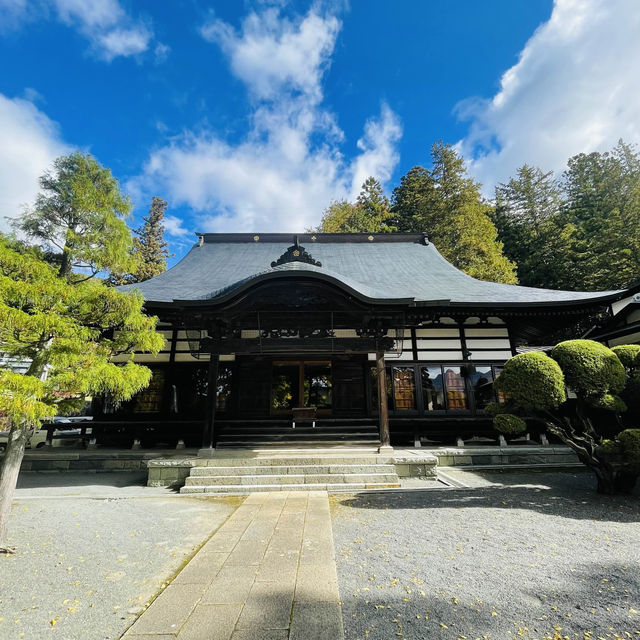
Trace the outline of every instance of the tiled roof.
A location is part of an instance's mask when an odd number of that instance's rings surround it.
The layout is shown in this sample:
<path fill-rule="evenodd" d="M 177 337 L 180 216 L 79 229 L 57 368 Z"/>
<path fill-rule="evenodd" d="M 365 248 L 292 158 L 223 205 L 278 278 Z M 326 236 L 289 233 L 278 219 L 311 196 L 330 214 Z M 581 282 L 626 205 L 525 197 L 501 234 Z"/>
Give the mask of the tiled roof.
<path fill-rule="evenodd" d="M 138 289 L 148 302 L 223 300 L 256 282 L 293 275 L 331 282 L 346 289 L 360 299 L 421 305 L 444 304 L 482 306 L 515 306 L 557 305 L 606 302 L 620 297 L 623 291 L 587 292 L 560 291 L 486 282 L 470 277 L 446 261 L 432 244 L 425 241 L 422 234 L 260 234 L 205 234 L 179 263 L 164 273 L 142 283 L 124 286 L 121 290 Z M 297 237 L 300 244 L 321 266 L 296 261 L 270 267 L 294 242 Z"/>

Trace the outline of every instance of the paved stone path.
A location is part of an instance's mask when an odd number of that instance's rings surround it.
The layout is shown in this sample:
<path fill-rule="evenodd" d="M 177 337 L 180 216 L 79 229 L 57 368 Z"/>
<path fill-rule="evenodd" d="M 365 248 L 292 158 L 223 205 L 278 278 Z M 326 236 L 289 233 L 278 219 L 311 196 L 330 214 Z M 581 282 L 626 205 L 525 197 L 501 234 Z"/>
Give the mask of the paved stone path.
<path fill-rule="evenodd" d="M 344 636 L 336 573 L 332 530 L 327 492 L 276 492 L 251 494 L 123 636 L 123 640 L 166 640 L 176 637 L 181 640 L 342 640 Z"/>

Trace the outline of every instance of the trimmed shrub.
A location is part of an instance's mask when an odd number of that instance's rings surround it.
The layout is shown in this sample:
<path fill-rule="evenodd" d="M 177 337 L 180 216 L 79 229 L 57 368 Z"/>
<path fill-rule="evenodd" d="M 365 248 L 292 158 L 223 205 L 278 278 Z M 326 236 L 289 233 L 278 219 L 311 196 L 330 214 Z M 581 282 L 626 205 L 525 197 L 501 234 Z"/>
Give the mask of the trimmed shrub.
<path fill-rule="evenodd" d="M 627 462 L 633 466 L 636 470 L 640 471 L 640 429 L 626 429 L 619 434 L 617 439 L 620 443 L 625 460 Z"/>
<path fill-rule="evenodd" d="M 589 404 L 593 407 L 619 413 L 625 412 L 627 410 L 627 406 L 623 400 L 618 396 L 610 394 L 606 394 L 603 396 L 589 398 Z"/>
<path fill-rule="evenodd" d="M 515 435 L 522 433 L 526 430 L 526 422 L 519 417 L 512 414 L 499 414 L 494 417 L 493 421 L 493 425 L 496 430 L 504 434 Z"/>
<path fill-rule="evenodd" d="M 612 347 L 611 349 L 619 359 L 625 368 L 629 369 L 633 369 L 640 366 L 640 345 L 634 344 L 630 345 L 620 345 Z"/>
<path fill-rule="evenodd" d="M 566 398 L 563 372 L 557 362 L 543 353 L 533 351 L 515 356 L 506 362 L 503 370 L 493 385 L 505 395 L 508 401 L 523 409 L 544 410 L 554 409 L 564 402 Z"/>
<path fill-rule="evenodd" d="M 558 363 L 564 374 L 567 386 L 579 396 L 588 397 L 603 397 L 608 394 L 617 395 L 624 389 L 627 380 L 626 371 L 618 357 L 612 350 L 598 342 L 580 339 L 561 342 L 552 351 L 550 355 Z"/>
<path fill-rule="evenodd" d="M 621 395 L 623 399 L 626 403 L 631 414 L 636 415 L 636 414 L 640 415 L 640 372 L 636 372 L 628 381 Z"/>

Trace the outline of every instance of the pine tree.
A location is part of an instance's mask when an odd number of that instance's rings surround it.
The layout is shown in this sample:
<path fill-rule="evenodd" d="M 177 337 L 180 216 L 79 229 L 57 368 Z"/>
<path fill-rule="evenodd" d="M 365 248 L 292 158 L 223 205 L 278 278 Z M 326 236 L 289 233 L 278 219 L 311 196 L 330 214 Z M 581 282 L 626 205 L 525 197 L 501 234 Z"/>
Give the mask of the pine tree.
<path fill-rule="evenodd" d="M 19 246 L 0 235 L 0 342 L 4 354 L 31 362 L 25 375 L 0 367 L 0 414 L 10 427 L 7 447 L 0 469 L 0 551 L 10 552 L 5 540 L 5 532 L 13 495 L 27 440 L 45 419 L 79 408 L 87 395 L 109 393 L 115 401 L 126 400 L 149 383 L 150 369 L 130 361 L 124 367 L 110 361 L 114 355 L 136 351 L 157 353 L 164 342 L 163 336 L 155 331 L 156 318 L 144 315 L 142 295 L 134 293 L 122 293 L 106 286 L 98 279 L 79 281 L 61 274 L 59 267 L 50 265 L 40 251 Z"/>
<path fill-rule="evenodd" d="M 160 198 L 154 195 L 149 211 L 149 215 L 144 217 L 144 225 L 135 230 L 134 247 L 133 251 L 138 260 L 138 267 L 134 278 L 131 282 L 141 282 L 162 273 L 166 270 L 167 259 L 173 255 L 168 252 L 168 244 L 164 239 L 164 228 L 163 221 L 168 203 Z"/>
<path fill-rule="evenodd" d="M 463 158 L 459 156 L 453 147 L 440 142 L 433 145 L 431 150 L 432 168 L 413 167 L 393 192 L 393 204 L 391 209 L 397 229 L 401 231 L 424 231 L 447 260 L 466 273 L 480 279 L 505 283 L 515 283 L 514 264 L 502 254 L 502 243 L 497 240 L 497 230 L 488 215 L 493 209 L 480 193 L 480 184 L 468 177 Z"/>
<path fill-rule="evenodd" d="M 124 220 L 130 214 L 131 206 L 129 199 L 120 192 L 118 181 L 89 154 L 74 152 L 54 160 L 53 171 L 47 171 L 40 179 L 41 192 L 32 208 L 26 210 L 21 218 L 15 221 L 14 226 L 28 237 L 40 243 L 55 259 L 61 276 L 78 281 L 93 277 L 100 272 L 126 272 L 134 269 L 134 262 L 131 255 L 132 241 L 130 232 Z"/>

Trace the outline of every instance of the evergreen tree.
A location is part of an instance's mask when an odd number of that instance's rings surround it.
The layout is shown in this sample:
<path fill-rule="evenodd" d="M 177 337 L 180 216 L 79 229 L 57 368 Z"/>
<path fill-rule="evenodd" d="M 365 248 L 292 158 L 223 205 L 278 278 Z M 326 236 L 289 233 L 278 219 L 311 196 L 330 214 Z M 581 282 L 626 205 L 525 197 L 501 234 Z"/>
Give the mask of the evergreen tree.
<path fill-rule="evenodd" d="M 117 401 L 126 400 L 149 383 L 150 369 L 130 361 L 124 367 L 110 362 L 113 355 L 138 351 L 157 353 L 164 342 L 163 336 L 154 331 L 157 319 L 143 314 L 143 297 L 135 293 L 121 293 L 96 279 L 79 282 L 60 273 L 60 268 L 49 264 L 40 251 L 19 246 L 0 235 L 0 342 L 2 353 L 31 362 L 25 375 L 0 367 L 0 414 L 9 427 L 7 448 L 0 469 L 0 551 L 10 552 L 5 539 L 5 531 L 20 467 L 29 435 L 46 419 L 81 407 L 87 395 L 108 393 Z"/>
<path fill-rule="evenodd" d="M 343 232 L 356 233 L 361 232 L 384 233 L 396 230 L 391 224 L 390 204 L 388 199 L 384 193 L 380 182 L 373 177 L 369 177 L 363 184 L 361 191 L 355 203 L 350 203 L 345 200 L 333 202 L 324 212 L 319 226 L 316 231 L 324 233 L 332 233 Z"/>
<path fill-rule="evenodd" d="M 467 175 L 463 158 L 459 156 L 453 147 L 439 142 L 431 147 L 432 168 L 414 167 L 401 181 L 401 185 L 394 190 L 392 212 L 398 231 L 424 231 L 447 260 L 466 273 L 480 279 L 506 283 L 515 283 L 514 264 L 502 254 L 502 243 L 498 241 L 496 229 L 488 214 L 493 210 L 480 193 L 480 185 Z"/>
<path fill-rule="evenodd" d="M 561 212 L 562 222 L 575 228 L 570 249 L 566 256 L 565 284 L 568 288 L 587 289 L 611 289 L 625 287 L 640 277 L 640 156 L 634 147 L 620 141 L 611 152 L 579 154 L 569 159 L 567 170 L 563 173 L 562 184 L 565 194 L 565 200 Z"/>
<path fill-rule="evenodd" d="M 168 203 L 160 198 L 154 195 L 149 211 L 149 215 L 143 218 L 145 224 L 134 232 L 138 237 L 134 239 L 134 254 L 137 254 L 139 264 L 136 276 L 136 282 L 141 282 L 166 271 L 166 261 L 171 255 L 168 250 L 168 244 L 164 239 L 164 228 L 163 221 Z"/>
<path fill-rule="evenodd" d="M 52 171 L 47 171 L 40 179 L 41 191 L 33 207 L 25 211 L 24 215 L 13 224 L 17 229 L 38 242 L 54 256 L 61 276 L 78 281 L 92 277 L 101 271 L 125 273 L 134 269 L 134 260 L 131 255 L 132 238 L 124 219 L 129 215 L 131 208 L 130 200 L 120 192 L 118 181 L 89 154 L 75 152 L 55 159 Z"/>
<path fill-rule="evenodd" d="M 560 218 L 562 191 L 552 172 L 545 173 L 541 169 L 524 164 L 517 172 L 517 176 L 496 187 L 496 198 L 493 219 L 498 230 L 498 238 L 504 245 L 504 254 L 517 265 L 517 273 L 520 284 L 528 286 L 552 288 L 560 288 L 566 278 L 564 262 L 574 228 L 570 225 L 564 226 Z"/>
<path fill-rule="evenodd" d="M 165 271 L 167 259 L 173 255 L 168 252 L 168 244 L 164 239 L 164 229 L 163 220 L 168 203 L 160 198 L 154 195 L 149 211 L 149 215 L 143 218 L 145 224 L 134 231 L 135 236 L 133 240 L 132 255 L 134 259 L 135 271 L 131 273 L 112 275 L 109 279 L 109 284 L 114 285 L 130 284 L 144 281 Z"/>

